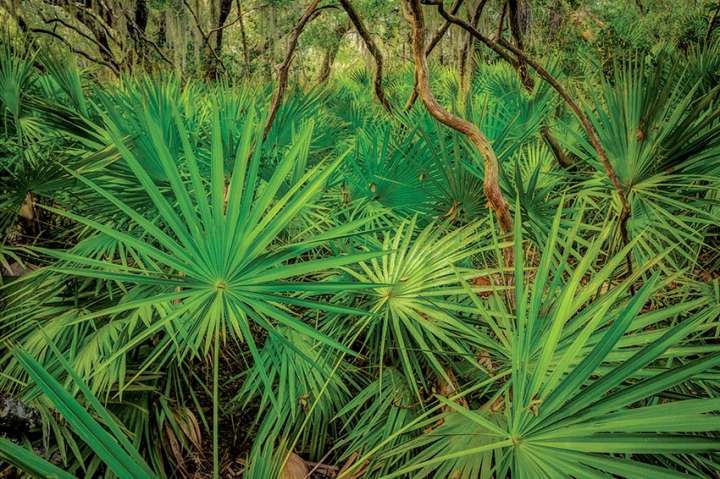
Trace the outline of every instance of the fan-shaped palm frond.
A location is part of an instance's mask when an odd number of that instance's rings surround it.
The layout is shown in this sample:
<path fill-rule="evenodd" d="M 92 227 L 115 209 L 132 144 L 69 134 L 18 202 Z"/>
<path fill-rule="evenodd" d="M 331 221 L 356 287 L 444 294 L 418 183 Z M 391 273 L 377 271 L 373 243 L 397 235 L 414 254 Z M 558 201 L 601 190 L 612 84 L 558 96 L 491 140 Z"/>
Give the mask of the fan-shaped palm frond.
<path fill-rule="evenodd" d="M 337 415 L 344 423 L 344 438 L 334 447 L 342 452 L 341 459 L 345 461 L 362 454 L 382 444 L 387 448 L 400 444 L 408 438 L 401 436 L 396 436 L 395 432 L 408 426 L 417 415 L 418 404 L 412 390 L 407 384 L 405 376 L 399 371 L 387 367 L 379 378 L 375 379 L 344 405 Z M 389 461 L 371 461 L 366 472 L 372 475 L 389 473 L 395 468 L 409 460 L 409 454 Z"/>
<path fill-rule="evenodd" d="M 125 162 L 149 197 L 158 217 L 152 222 L 105 188 L 78 174 L 77 179 L 103 197 L 142 229 L 143 239 L 67 211 L 53 210 L 134 248 L 154 269 L 142 272 L 132 265 L 100 262 L 72 253 L 52 253 L 63 261 L 54 270 L 69 275 L 119 281 L 136 286 L 138 298 L 102 314 L 134 310 L 145 305 L 175 301 L 178 305 L 171 314 L 148 328 L 122 347 L 125 352 L 142 343 L 158 332 L 166 331 L 159 350 L 170 347 L 181 358 L 210 350 L 213 337 L 231 335 L 246 341 L 254 349 L 249 327 L 251 321 L 273 330 L 271 319 L 319 338 L 316 333 L 286 308 L 277 307 L 278 303 L 333 310 L 337 307 L 303 299 L 284 296 L 284 292 L 320 292 L 333 290 L 331 282 L 313 288 L 306 283 L 282 282 L 290 278 L 324 271 L 376 255 L 371 253 L 288 263 L 321 241 L 353 231 L 357 224 L 342 226 L 315 237 L 313 241 L 286 245 L 279 251 L 271 251 L 273 242 L 295 216 L 320 193 L 324 182 L 337 164 L 328 167 L 318 166 L 307 173 L 281 197 L 275 197 L 283 181 L 293 168 L 300 147 L 290 152 L 267 183 L 258 191 L 259 147 L 251 154 L 254 129 L 246 129 L 241 147 L 235 153 L 235 166 L 229 183 L 224 182 L 224 161 L 217 114 L 214 114 L 211 165 L 212 177 L 207 190 L 199 171 L 198 160 L 184 131 L 184 126 L 177 116 L 183 150 L 185 171 L 180 172 L 157 124 L 147 112 L 153 147 L 159 154 L 157 159 L 170 183 L 171 199 L 161 194 L 137 156 L 127 148 L 119 132 L 109 118 L 110 132 Z M 323 342 L 340 348 L 337 342 L 322 337 Z"/>
<path fill-rule="evenodd" d="M 271 333 L 266 340 L 236 399 L 245 408 L 252 400 L 258 404 L 258 416 L 264 415 L 269 407 L 273 409 L 269 415 L 284 417 L 288 436 L 292 432 L 299 431 L 299 447 L 318 458 L 325 448 L 332 419 L 349 398 L 351 389 L 355 387 L 350 364 L 324 346 L 307 336 L 287 328 L 279 328 L 276 332 Z M 263 376 L 268 378 L 272 388 L 268 391 Z M 276 405 L 271 404 L 270 397 L 276 397 Z"/>
<path fill-rule="evenodd" d="M 24 135 L 32 135 L 38 131 L 37 119 L 28 113 L 24 101 L 28 94 L 35 79 L 31 54 L 16 54 L 8 43 L 3 43 L 0 53 L 0 104 L 4 128 L 12 128 L 21 143 Z"/>
<path fill-rule="evenodd" d="M 487 234 L 483 222 L 446 232 L 440 225 L 431 224 L 419 232 L 414 218 L 401 223 L 394 234 L 385 235 L 382 239 L 383 249 L 391 251 L 386 257 L 360 263 L 359 271 L 347 271 L 360 283 L 384 285 L 373 290 L 366 306 L 372 314 L 352 327 L 363 335 L 371 357 L 381 371 L 387 361 L 397 361 L 419 400 L 419 388 L 428 386 L 424 369 L 429 368 L 438 376 L 450 382 L 445 368 L 466 362 L 476 365 L 470 346 L 479 346 L 484 340 L 471 325 L 459 318 L 464 308 L 451 300 L 463 291 L 459 278 L 468 279 L 480 276 L 480 271 L 463 265 L 474 255 L 493 248 L 479 243 Z"/>
<path fill-rule="evenodd" d="M 572 247 L 572 232 L 562 238 L 558 213 L 534 275 L 528 280 L 521 267 L 515 268 L 515 300 L 511 302 L 512 319 L 498 324 L 496 336 L 507 342 L 509 379 L 500 373 L 490 380 L 471 385 L 451 398 L 437 397 L 449 412 L 417 422 L 413 429 L 425 431 L 395 452 L 404 454 L 414 446 L 423 449 L 409 464 L 386 477 L 494 477 L 556 477 L 567 474 L 579 477 L 599 477 L 608 472 L 623 477 L 677 477 L 676 473 L 643 460 L 643 456 L 710 451 L 718 449 L 717 439 L 708 433 L 717 429 L 715 418 L 720 402 L 691 397 L 665 404 L 654 399 L 663 393 L 720 364 L 718 348 L 699 359 L 693 359 L 697 344 L 692 339 L 713 327 L 717 312 L 703 307 L 702 301 L 640 313 L 662 282 L 654 274 L 635 295 L 622 300 L 632 278 L 597 295 L 607 277 L 607 268 L 616 268 L 624 258 L 610 259 L 601 272 L 584 283 L 585 269 L 597 253 L 584 255 L 573 274 L 553 273 L 557 247 L 567 250 Z M 519 216 L 516 220 L 515 261 L 523 259 Z M 471 408 L 464 404 L 476 398 L 486 401 Z M 617 457 L 622 452 L 640 455 L 634 459 Z M 684 321 L 667 323 L 682 314 Z M 546 304 L 547 298 L 558 298 L 553 304 Z M 579 313 L 575 305 L 584 305 Z M 440 427 L 431 426 L 440 419 Z"/>
<path fill-rule="evenodd" d="M 557 167 L 557 162 L 547 147 L 541 143 L 526 146 L 515 158 L 514 175 L 508 174 L 508 180 L 517 199 L 517 204 L 521 208 L 523 217 L 538 242 L 544 241 L 551 227 L 554 214 L 560 202 L 560 195 L 568 186 L 569 175 Z"/>
<path fill-rule="evenodd" d="M 649 72 L 634 63 L 617 70 L 613 83 L 603 82 L 591 119 L 603 146 L 630 201 L 632 211 L 629 226 L 632 237 L 643 231 L 649 232 L 637 246 L 635 253 L 640 261 L 655 256 L 666 248 L 682 244 L 668 260 L 679 265 L 694 263 L 707 226 L 720 221 L 712 208 L 708 193 L 718 188 L 720 170 L 712 159 L 720 156 L 720 127 L 716 120 L 720 112 L 715 101 L 719 88 L 700 96 L 697 85 L 687 94 L 681 82 L 670 79 L 681 73 L 675 67 L 667 78 L 662 63 Z M 568 146 L 571 151 L 595 167 L 598 174 L 586 184 L 588 192 L 600 189 L 606 198 L 614 196 L 604 171 L 593 154 L 594 150 L 584 138 L 577 137 Z"/>
<path fill-rule="evenodd" d="M 392 127 L 371 128 L 361 132 L 356 140 L 354 154 L 349 160 L 348 169 L 345 180 L 350 200 L 364 199 L 381 205 L 401 215 L 411 215 L 417 212 L 423 212 L 432 207 L 429 193 L 433 185 L 432 177 L 436 174 L 435 165 L 432 161 L 421 149 L 413 135 L 402 135 L 399 139 L 394 136 L 395 131 Z"/>

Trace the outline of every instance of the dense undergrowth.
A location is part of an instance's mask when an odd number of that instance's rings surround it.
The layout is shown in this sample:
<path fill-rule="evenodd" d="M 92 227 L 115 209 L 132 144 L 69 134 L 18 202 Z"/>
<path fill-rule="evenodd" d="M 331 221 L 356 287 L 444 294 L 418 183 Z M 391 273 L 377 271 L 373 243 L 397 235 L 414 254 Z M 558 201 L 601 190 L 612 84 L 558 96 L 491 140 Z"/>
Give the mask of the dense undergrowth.
<path fill-rule="evenodd" d="M 514 231 L 501 235 L 483 194 L 483 163 L 467 140 L 433 120 L 419 102 L 411 111 L 388 114 L 371 97 L 371 77 L 361 69 L 318 89 L 291 91 L 266 139 L 262 132 L 272 90 L 248 84 L 213 84 L 137 75 L 109 84 L 88 79 L 66 58 L 38 55 L 7 47 L 0 53 L 2 285 L 0 289 L 0 390 L 33 410 L 1 445 L 0 456 L 19 467 L 46 477 L 66 471 L 76 476 L 179 477 L 216 473 L 228 477 L 303 477 L 309 469 L 343 477 L 529 478 L 546 477 L 710 477 L 718 468 L 720 392 L 720 283 L 717 233 L 720 222 L 720 112 L 717 45 L 676 53 L 632 57 L 609 72 L 564 79 L 590 119 L 631 203 L 627 245 L 620 234 L 620 201 L 580 126 L 545 82 L 526 94 L 515 70 L 502 64 L 481 65 L 468 89 L 461 88 L 453 71 L 435 68 L 432 88 L 441 102 L 479 126 L 492 143 L 502 169 L 501 186 L 514 218 Z M 386 80 L 392 104 L 401 105 L 412 89 L 412 71 L 393 72 Z M 562 168 L 540 134 L 546 126 L 575 161 Z"/>

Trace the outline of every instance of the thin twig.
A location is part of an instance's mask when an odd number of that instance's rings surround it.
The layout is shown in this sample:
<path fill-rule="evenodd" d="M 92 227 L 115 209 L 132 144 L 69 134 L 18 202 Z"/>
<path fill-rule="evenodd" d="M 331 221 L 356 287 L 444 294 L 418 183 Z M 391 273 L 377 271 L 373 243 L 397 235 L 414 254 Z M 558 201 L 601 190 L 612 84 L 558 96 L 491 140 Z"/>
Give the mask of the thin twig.
<path fill-rule="evenodd" d="M 303 14 L 294 27 L 292 33 L 285 58 L 278 68 L 278 87 L 274 95 L 263 133 L 263 139 L 266 139 L 271 129 L 280 106 L 282 103 L 287 89 L 289 69 L 296 49 L 299 37 L 306 25 L 313 19 L 322 12 L 317 7 L 321 0 L 313 0 L 306 8 Z"/>
<path fill-rule="evenodd" d="M 467 36 L 463 44 L 460 56 L 460 83 L 462 88 L 466 88 L 467 82 L 466 82 L 469 52 L 471 47 L 473 38 L 472 34 L 466 32 Z M 488 0 L 479 0 L 471 18 L 471 24 L 476 28 L 478 24 Z"/>
<path fill-rule="evenodd" d="M 183 5 L 187 8 L 194 20 L 195 25 L 202 38 L 203 42 L 203 47 L 210 51 L 217 62 L 217 64 L 221 66 L 223 70 L 227 71 L 225 64 L 210 43 L 210 33 L 205 33 L 202 27 L 201 21 L 198 16 L 194 10 L 190 5 L 187 0 L 183 0 Z"/>
<path fill-rule="evenodd" d="M 175 66 L 174 65 L 161 50 L 159 46 L 153 41 L 149 39 L 145 33 L 141 30 L 139 26 L 126 10 L 122 9 L 125 17 L 128 22 L 132 24 L 134 31 L 138 33 L 138 38 L 147 44 L 151 45 L 156 52 L 157 52 L 161 59 L 171 66 Z"/>
<path fill-rule="evenodd" d="M 74 47 L 70 42 L 61 36 L 54 32 L 46 29 L 38 28 L 30 28 L 29 32 L 45 34 L 53 37 L 57 39 L 67 46 L 71 51 L 85 58 L 90 61 L 107 67 L 119 78 L 119 70 L 113 65 L 103 60 L 92 57 L 90 54 Z"/>
<path fill-rule="evenodd" d="M 58 17 L 47 19 L 41 13 L 40 16 L 44 23 L 49 24 L 58 23 L 69 29 L 73 31 L 82 37 L 86 39 L 97 46 L 100 51 L 103 51 L 112 56 L 112 52 L 104 45 L 97 41 L 97 39 L 89 35 L 81 30 L 77 27 L 68 23 L 62 19 Z"/>

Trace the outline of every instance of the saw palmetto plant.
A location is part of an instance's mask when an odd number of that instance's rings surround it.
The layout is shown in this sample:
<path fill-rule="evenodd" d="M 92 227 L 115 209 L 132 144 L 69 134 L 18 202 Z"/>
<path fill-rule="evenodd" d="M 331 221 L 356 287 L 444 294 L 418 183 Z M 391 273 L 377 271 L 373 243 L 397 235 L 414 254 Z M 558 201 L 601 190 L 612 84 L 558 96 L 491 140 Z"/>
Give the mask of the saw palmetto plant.
<path fill-rule="evenodd" d="M 365 307 L 371 314 L 358 321 L 352 327 L 359 330 L 357 334 L 364 336 L 359 340 L 368 347 L 370 358 L 375 358 L 380 374 L 388 356 L 399 364 L 414 389 L 418 383 L 424 386 L 424 371 L 430 370 L 445 380 L 451 381 L 445 369 L 450 364 L 461 364 L 466 361 L 473 362 L 469 346 L 477 341 L 473 325 L 459 318 L 457 313 L 462 313 L 462 306 L 452 299 L 464 290 L 458 281 L 481 276 L 482 272 L 461 265 L 467 258 L 483 253 L 478 232 L 483 230 L 480 225 L 471 225 L 445 233 L 440 225 L 431 224 L 417 233 L 416 217 L 400 224 L 394 235 L 385 235 L 382 246 L 390 254 L 359 263 L 357 272 L 347 271 L 359 284 L 382 284 L 368 293 Z M 420 391 L 416 389 L 416 399 L 421 401 Z"/>
<path fill-rule="evenodd" d="M 462 392 L 448 396 L 438 395 L 441 411 L 419 419 L 402 430 L 415 429 L 418 435 L 387 454 L 391 456 L 419 449 L 420 453 L 388 477 L 407 475 L 442 477 L 491 477 L 498 475 L 517 477 L 559 477 L 568 472 L 573 477 L 604 477 L 605 472 L 626 477 L 676 477 L 676 473 L 619 454 L 680 454 L 715 450 L 716 438 L 704 434 L 716 430 L 717 404 L 712 400 L 696 400 L 691 394 L 670 402 L 662 399 L 662 391 L 685 382 L 691 389 L 703 386 L 694 379 L 711 371 L 720 360 L 717 349 L 697 342 L 695 338 L 715 326 L 718 307 L 698 298 L 678 306 L 657 308 L 643 313 L 649 299 L 667 285 L 654 275 L 635 294 L 627 295 L 631 277 L 611 286 L 607 282 L 609 273 L 622 259 L 614 257 L 598 268 L 601 239 L 590 245 L 575 266 L 558 266 L 557 261 L 572 258 L 576 242 L 576 229 L 561 231 L 559 214 L 531 279 L 518 267 L 514 276 L 515 295 L 498 295 L 497 301 L 506 305 L 509 317 L 496 320 L 487 316 L 499 348 L 487 357 L 494 373 L 491 379 L 470 378 Z M 516 261 L 524 256 L 519 221 L 515 239 Z M 482 317 L 488 314 L 478 295 L 467 288 Z M 698 359 L 698 347 L 709 354 Z M 679 314 L 688 318 L 681 322 L 675 321 Z M 650 326 L 649 332 L 637 332 Z"/>
<path fill-rule="evenodd" d="M 0 23 L 14 25 L 0 35 L 0 477 L 329 479 L 679 478 L 717 476 L 720 466 L 720 159 L 719 14 L 714 2 L 600 2 L 373 0 L 49 2 L 0 2 Z"/>
<path fill-rule="evenodd" d="M 628 224 L 631 235 L 646 231 L 655 233 L 645 235 L 634 252 L 640 262 L 660 253 L 670 246 L 683 245 L 668 257 L 668 261 L 679 262 L 676 266 L 696 263 L 707 227 L 719 223 L 712 193 L 717 190 L 717 162 L 707 159 L 714 157 L 719 145 L 720 131 L 716 120 L 719 113 L 717 97 L 718 89 L 703 89 L 701 79 L 685 79 L 691 72 L 678 63 L 668 64 L 660 58 L 657 65 L 649 67 L 632 63 L 617 67 L 612 81 L 602 81 L 594 108 L 598 113 L 593 119 L 596 130 L 631 204 L 631 214 Z M 614 193 L 603 177 L 595 175 L 586 190 L 590 195 L 599 190 L 606 195 Z M 569 147 L 579 155 L 589 158 L 590 163 L 601 169 L 588 153 L 592 148 L 585 139 Z"/>

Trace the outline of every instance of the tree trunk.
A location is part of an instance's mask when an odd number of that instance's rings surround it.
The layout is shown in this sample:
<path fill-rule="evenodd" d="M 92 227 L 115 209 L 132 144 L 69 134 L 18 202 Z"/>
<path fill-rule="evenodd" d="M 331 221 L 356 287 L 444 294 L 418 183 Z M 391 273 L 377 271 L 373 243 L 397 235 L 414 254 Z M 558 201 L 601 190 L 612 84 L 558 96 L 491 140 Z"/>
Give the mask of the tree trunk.
<path fill-rule="evenodd" d="M 166 12 L 162 11 L 160 15 L 157 34 L 156 38 L 156 42 L 161 49 L 167 45 L 167 23 Z"/>
<path fill-rule="evenodd" d="M 336 45 L 332 45 L 325 49 L 324 53 L 320 71 L 318 75 L 317 84 L 320 85 L 326 83 L 329 78 L 331 70 L 332 65 L 334 61 L 338 48 Z"/>
<path fill-rule="evenodd" d="M 109 39 L 103 25 L 89 12 L 94 8 L 92 0 L 85 0 L 80 4 L 71 4 L 68 2 L 63 5 L 67 8 L 73 8 L 75 18 L 88 28 L 95 39 L 101 59 L 111 65 L 116 71 L 120 71 L 120 64 L 115 57 L 111 48 Z M 98 8 L 97 15 L 104 20 L 107 25 L 112 26 L 113 16 L 113 12 L 103 6 L 105 4 L 98 4 Z"/>
<path fill-rule="evenodd" d="M 204 40 L 201 32 L 202 28 L 201 24 L 197 21 L 197 28 L 193 31 L 195 32 L 195 36 L 193 44 L 193 49 L 195 60 L 195 64 L 196 68 L 200 69 L 204 67 L 205 62 L 201 62 L 201 53 L 200 46 L 204 44 Z M 195 0 L 195 11 L 198 12 L 200 8 L 200 0 Z"/>
<path fill-rule="evenodd" d="M 551 151 L 561 167 L 568 168 L 572 166 L 572 162 L 568 157 L 557 140 L 551 133 L 549 128 L 547 125 L 543 125 L 541 129 L 541 134 Z"/>
<path fill-rule="evenodd" d="M 223 43 L 223 38 L 224 26 L 227 19 L 231 10 L 232 0 L 220 0 L 219 10 L 217 23 L 215 28 L 217 29 L 215 33 L 215 43 L 214 48 L 218 55 L 220 55 L 222 51 Z"/>
<path fill-rule="evenodd" d="M 148 22 L 148 18 L 149 12 L 147 6 L 146 0 L 136 0 L 134 14 L 128 27 L 129 33 L 133 42 L 135 60 L 137 63 L 144 64 L 146 56 L 146 49 L 143 41 Z"/>
<path fill-rule="evenodd" d="M 522 34 L 518 20 L 518 0 L 507 0 L 509 22 L 510 24 L 511 34 L 516 47 L 520 50 L 525 50 Z M 525 88 L 530 92 L 533 90 L 534 86 L 533 80 L 528 71 L 525 61 L 520 56 L 518 59 L 518 70 L 521 81 Z"/>
<path fill-rule="evenodd" d="M 425 55 L 429 56 L 443 37 L 451 25 L 450 22 L 445 21 L 435 33 L 428 44 L 425 50 Z M 417 80 L 416 78 L 413 86 L 413 90 L 405 105 L 405 110 L 411 110 L 418 97 L 417 84 Z M 464 0 L 455 0 L 451 7 L 451 11 L 453 14 L 457 12 Z M 442 57 L 442 50 L 441 53 L 441 63 L 443 62 Z"/>
<path fill-rule="evenodd" d="M 504 31 L 505 21 L 507 13 L 507 1 L 503 1 L 502 11 L 499 19 L 496 36 L 496 41 L 502 38 Z"/>
<path fill-rule="evenodd" d="M 206 76 L 211 79 L 218 79 L 220 71 L 220 60 L 222 52 L 224 27 L 232 6 L 232 0 L 220 0 L 216 22 L 210 22 L 214 26 L 208 35 L 206 47 L 209 50 L 205 62 L 205 68 Z M 211 43 L 211 37 L 214 37 L 214 42 Z M 211 8 L 211 13 L 214 13 L 214 9 Z"/>
<path fill-rule="evenodd" d="M 241 37 L 242 51 L 246 69 L 249 69 L 250 63 L 249 53 L 247 43 L 246 32 L 244 22 L 243 14 L 241 6 L 241 0 L 237 0 L 237 7 L 239 19 L 239 24 Z"/>
<path fill-rule="evenodd" d="M 518 6 L 518 0 L 507 0 L 508 14 L 512 38 L 518 50 L 524 51 L 523 31 L 520 24 L 519 19 L 520 14 Z M 570 162 L 558 141 L 552 135 L 548 127 L 546 125 L 541 128 L 541 134 L 553 154 L 561 167 L 566 168 L 570 166 Z M 529 73 L 526 62 L 522 56 L 518 56 L 518 66 L 517 70 L 521 81 L 526 90 L 530 93 L 534 90 L 534 82 Z"/>

